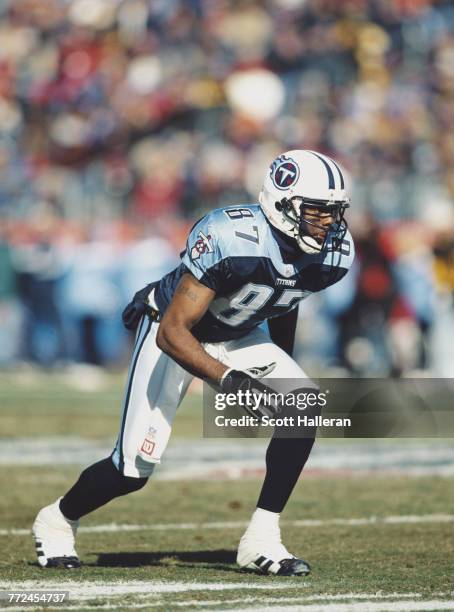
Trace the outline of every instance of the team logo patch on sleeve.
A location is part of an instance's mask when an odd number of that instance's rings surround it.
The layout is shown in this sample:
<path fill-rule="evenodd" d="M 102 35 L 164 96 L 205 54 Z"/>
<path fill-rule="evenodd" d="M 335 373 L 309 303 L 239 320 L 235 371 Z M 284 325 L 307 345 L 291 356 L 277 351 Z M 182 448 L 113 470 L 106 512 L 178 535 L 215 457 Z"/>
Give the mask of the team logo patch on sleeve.
<path fill-rule="evenodd" d="M 193 260 L 197 259 L 202 255 L 206 253 L 212 253 L 214 250 L 211 241 L 211 235 L 206 235 L 201 231 L 199 231 L 198 238 L 194 245 L 191 249 L 191 259 Z"/>
<path fill-rule="evenodd" d="M 295 161 L 283 155 L 275 159 L 271 167 L 270 175 L 273 182 L 276 187 L 281 190 L 286 190 L 293 186 L 297 181 L 299 177 L 299 167 Z"/>

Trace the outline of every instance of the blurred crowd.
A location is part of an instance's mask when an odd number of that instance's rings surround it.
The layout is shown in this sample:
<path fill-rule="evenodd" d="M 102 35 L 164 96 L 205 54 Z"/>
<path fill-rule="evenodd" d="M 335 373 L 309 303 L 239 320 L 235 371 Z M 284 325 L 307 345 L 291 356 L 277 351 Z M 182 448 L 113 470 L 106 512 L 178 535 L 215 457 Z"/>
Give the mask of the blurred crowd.
<path fill-rule="evenodd" d="M 46 366 L 75 361 L 106 365 L 125 363 L 129 341 L 119 322 L 119 312 L 134 291 L 174 265 L 189 225 L 209 209 L 226 204 L 255 201 L 268 164 L 279 151 L 294 148 L 318 149 L 334 157 L 346 168 L 351 178 L 352 208 L 349 217 L 358 252 L 354 270 L 338 285 L 311 300 L 302 308 L 298 354 L 301 361 L 339 368 L 362 375 L 397 375 L 423 370 L 448 377 L 454 368 L 454 314 L 454 4 L 446 0 L 103 0 L 2 0 L 0 12 L 0 364 L 30 360 Z"/>

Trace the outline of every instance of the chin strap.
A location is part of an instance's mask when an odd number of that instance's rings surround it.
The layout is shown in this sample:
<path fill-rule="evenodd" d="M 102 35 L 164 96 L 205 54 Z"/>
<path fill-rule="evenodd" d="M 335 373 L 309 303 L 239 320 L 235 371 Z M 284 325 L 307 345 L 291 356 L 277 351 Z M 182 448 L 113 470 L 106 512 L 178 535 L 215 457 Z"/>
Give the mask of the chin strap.
<path fill-rule="evenodd" d="M 324 244 L 320 245 L 316 240 L 309 235 L 300 236 L 298 241 L 299 247 L 302 251 L 308 254 L 315 254 L 319 253 L 323 250 Z"/>

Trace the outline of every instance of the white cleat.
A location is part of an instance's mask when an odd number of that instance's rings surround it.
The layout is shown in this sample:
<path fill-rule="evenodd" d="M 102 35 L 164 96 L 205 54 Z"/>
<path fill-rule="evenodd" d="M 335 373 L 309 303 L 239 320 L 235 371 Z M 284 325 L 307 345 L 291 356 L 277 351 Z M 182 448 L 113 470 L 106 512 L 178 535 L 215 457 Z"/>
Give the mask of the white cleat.
<path fill-rule="evenodd" d="M 73 569 L 80 568 L 81 565 L 74 547 L 75 543 L 75 537 L 79 522 L 66 519 L 60 510 L 59 505 L 61 497 L 56 502 L 41 509 L 38 514 L 34 522 L 32 529 L 39 565 L 44 568 L 56 568 Z"/>
<path fill-rule="evenodd" d="M 310 565 L 305 561 L 297 558 L 288 551 L 281 541 L 279 529 L 273 531 L 268 533 L 266 538 L 251 534 L 247 530 L 240 541 L 237 556 L 237 562 L 240 567 L 247 569 L 252 569 L 267 574 L 271 574 L 283 576 L 295 576 L 308 575 L 311 570 Z"/>

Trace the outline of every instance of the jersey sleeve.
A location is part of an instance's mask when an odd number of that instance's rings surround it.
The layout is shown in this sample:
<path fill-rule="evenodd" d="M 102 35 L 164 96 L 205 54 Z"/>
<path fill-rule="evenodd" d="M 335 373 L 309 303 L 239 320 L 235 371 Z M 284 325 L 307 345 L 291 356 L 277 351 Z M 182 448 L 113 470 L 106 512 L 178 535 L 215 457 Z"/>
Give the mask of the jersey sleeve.
<path fill-rule="evenodd" d="M 216 221 L 210 213 L 195 224 L 189 234 L 185 250 L 181 255 L 182 262 L 187 269 L 192 274 L 203 284 L 217 293 L 222 286 L 226 273 L 227 262 L 225 258 L 225 248 L 223 242 L 221 229 Z"/>

